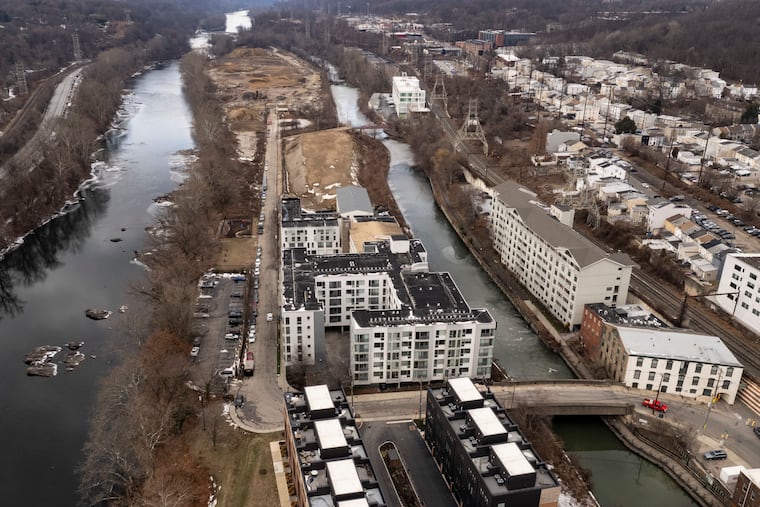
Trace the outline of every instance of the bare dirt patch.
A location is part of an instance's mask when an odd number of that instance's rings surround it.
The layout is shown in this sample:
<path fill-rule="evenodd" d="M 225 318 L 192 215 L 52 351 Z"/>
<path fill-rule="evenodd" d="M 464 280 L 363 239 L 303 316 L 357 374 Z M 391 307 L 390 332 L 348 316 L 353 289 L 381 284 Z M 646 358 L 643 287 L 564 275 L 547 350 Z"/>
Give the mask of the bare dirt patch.
<path fill-rule="evenodd" d="M 335 209 L 335 192 L 337 188 L 357 184 L 357 167 L 354 140 L 350 132 L 344 129 L 335 129 L 293 136 L 284 140 L 284 163 L 288 178 L 288 192 L 301 198 L 303 208 L 314 210 Z"/>

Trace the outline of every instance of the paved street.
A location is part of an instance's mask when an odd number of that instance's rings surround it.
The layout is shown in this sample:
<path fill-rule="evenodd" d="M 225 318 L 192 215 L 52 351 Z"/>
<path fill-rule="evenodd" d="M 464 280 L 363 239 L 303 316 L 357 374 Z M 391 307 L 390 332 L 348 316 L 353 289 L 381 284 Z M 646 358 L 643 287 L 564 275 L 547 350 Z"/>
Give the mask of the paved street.
<path fill-rule="evenodd" d="M 263 208 L 264 219 L 264 233 L 258 236 L 262 252 L 257 306 L 258 314 L 256 321 L 257 336 L 256 341 L 252 346 L 255 356 L 255 371 L 253 377 L 245 377 L 237 383 L 233 392 L 243 394 L 247 400 L 244 406 L 237 410 L 241 421 L 248 429 L 259 432 L 268 432 L 280 430 L 284 427 L 283 418 L 283 389 L 287 389 L 284 366 L 281 375 L 277 375 L 277 341 L 279 337 L 279 293 L 280 253 L 278 233 L 279 213 L 278 209 L 282 186 L 279 153 L 279 129 L 276 116 L 273 111 L 269 117 L 269 122 L 265 155 L 267 187 Z M 273 321 L 267 321 L 267 313 L 273 313 Z"/>
<path fill-rule="evenodd" d="M 707 405 L 686 398 L 662 393 L 660 397 L 670 407 L 663 420 L 677 424 L 688 434 L 696 435 L 699 443 L 699 453 L 716 448 L 725 448 L 729 456 L 728 460 L 709 464 L 709 469 L 716 471 L 721 467 L 736 464 L 751 468 L 760 466 L 760 440 L 746 423 L 754 417 L 749 409 L 739 402 L 732 406 L 720 402 L 711 409 L 706 429 L 702 430 L 707 414 Z M 555 404 L 580 405 L 598 402 L 599 400 L 626 401 L 634 405 L 639 418 L 652 414 L 651 410 L 645 409 L 641 404 L 642 399 L 648 395 L 642 391 L 618 386 L 579 386 L 521 385 L 514 388 L 514 401 L 512 397 L 513 389 L 509 386 L 491 386 L 498 399 L 504 408 L 516 407 L 542 401 Z M 354 396 L 355 413 L 366 423 L 400 420 L 410 420 L 418 417 L 420 396 L 418 391 L 408 391 Z M 424 414 L 425 392 L 422 399 Z"/>

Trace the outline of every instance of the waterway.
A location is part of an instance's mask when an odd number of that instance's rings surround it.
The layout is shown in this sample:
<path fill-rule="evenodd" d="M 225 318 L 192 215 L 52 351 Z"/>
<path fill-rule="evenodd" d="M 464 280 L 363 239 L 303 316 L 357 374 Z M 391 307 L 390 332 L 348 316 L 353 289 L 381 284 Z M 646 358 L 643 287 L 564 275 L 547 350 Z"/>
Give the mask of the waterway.
<path fill-rule="evenodd" d="M 431 270 L 450 272 L 471 307 L 487 307 L 498 323 L 494 357 L 516 379 L 570 378 L 572 374 L 559 356 L 546 349 L 519 314 L 483 271 L 460 240 L 436 205 L 427 178 L 412 168 L 414 164 L 413 155 L 408 145 L 387 138 L 383 142 L 390 152 L 389 186 L 415 237 L 421 239 L 426 246 Z M 603 507 L 622 507 L 648 505 L 696 506 L 686 493 L 659 468 L 625 449 L 622 445 L 598 418 L 582 419 L 570 418 L 557 421 L 555 427 L 565 441 L 567 449 L 579 463 L 590 470 L 593 478 L 593 491 Z M 333 85 L 331 89 L 340 121 L 355 126 L 371 123 L 357 108 L 358 91 L 342 85 Z"/>
<path fill-rule="evenodd" d="M 193 147 L 190 131 L 191 115 L 183 97 L 178 64 L 174 63 L 135 79 L 125 99 L 121 127 L 108 138 L 105 164 L 99 164 L 95 180 L 82 194 L 83 200 L 69 213 L 56 218 L 26 238 L 23 245 L 0 260 L 0 386 L 0 432 L 4 444 L 0 457 L 0 488 L 3 505 L 77 505 L 77 473 L 98 383 L 120 357 L 115 343 L 123 340 L 120 331 L 129 319 L 140 319 L 129 292 L 130 285 L 144 278 L 144 269 L 133 261 L 134 251 L 144 248 L 145 227 L 153 222 L 158 209 L 151 199 L 171 191 L 182 177 L 183 160 L 176 152 Z M 88 357 L 75 371 L 67 372 L 60 366 L 58 375 L 51 378 L 27 377 L 22 357 L 40 344 L 62 345 L 73 340 L 86 342 L 81 350 Z M 125 314 L 115 312 L 109 320 L 93 321 L 86 318 L 83 311 L 91 307 L 115 310 L 125 303 L 129 308 Z"/>

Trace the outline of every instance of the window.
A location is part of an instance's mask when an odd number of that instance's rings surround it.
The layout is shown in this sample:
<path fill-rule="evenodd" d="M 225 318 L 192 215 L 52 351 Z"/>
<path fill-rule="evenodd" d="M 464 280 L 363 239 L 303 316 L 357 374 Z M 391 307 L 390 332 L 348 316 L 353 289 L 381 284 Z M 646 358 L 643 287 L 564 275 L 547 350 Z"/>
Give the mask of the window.
<path fill-rule="evenodd" d="M 673 366 L 673 360 L 668 360 L 666 363 L 666 370 L 671 370 Z"/>
<path fill-rule="evenodd" d="M 711 375 L 714 375 L 718 373 L 718 367 L 717 365 L 713 365 L 711 368 Z"/>
<path fill-rule="evenodd" d="M 650 381 L 654 381 L 655 379 L 655 372 L 649 372 L 648 376 L 648 380 Z"/>
<path fill-rule="evenodd" d="M 635 369 L 633 378 L 636 379 L 640 379 L 641 375 L 641 371 L 640 370 L 636 370 Z"/>
<path fill-rule="evenodd" d="M 703 364 L 699 363 L 695 365 L 695 373 L 701 373 Z"/>
<path fill-rule="evenodd" d="M 636 362 L 636 366 L 638 367 L 642 367 L 643 365 L 643 359 L 642 357 L 638 357 Z"/>
<path fill-rule="evenodd" d="M 651 360 L 651 366 L 652 368 L 656 368 L 658 364 L 658 359 L 654 358 L 652 359 Z"/>
<path fill-rule="evenodd" d="M 670 378 L 670 374 L 668 373 L 664 373 L 662 379 L 663 383 L 665 383 L 669 382 Z"/>
<path fill-rule="evenodd" d="M 697 385 L 699 382 L 699 378 L 698 376 L 694 376 L 693 378 L 692 376 L 692 385 Z"/>

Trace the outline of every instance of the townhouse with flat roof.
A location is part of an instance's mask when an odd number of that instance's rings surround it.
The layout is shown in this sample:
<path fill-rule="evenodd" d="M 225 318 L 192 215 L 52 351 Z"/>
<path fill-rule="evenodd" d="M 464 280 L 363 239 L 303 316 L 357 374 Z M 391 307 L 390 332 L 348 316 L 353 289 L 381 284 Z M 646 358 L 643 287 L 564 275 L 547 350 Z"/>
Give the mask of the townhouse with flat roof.
<path fill-rule="evenodd" d="M 495 188 L 492 212 L 490 216 L 493 244 L 502 262 L 535 297 L 566 327 L 575 328 L 581 324 L 584 305 L 591 303 L 622 304 L 626 302 L 633 262 L 628 255 L 620 252 L 607 253 L 574 230 L 551 215 L 549 207 L 536 201 L 536 194 L 510 180 Z"/>
<path fill-rule="evenodd" d="M 471 507 L 553 507 L 558 505 L 560 490 L 558 479 L 543 461 L 490 392 L 481 390 L 468 378 L 448 379 L 443 388 L 429 388 L 427 394 L 425 439 L 441 472 L 459 505 Z"/>
<path fill-rule="evenodd" d="M 289 392 L 284 394 L 285 408 L 285 439 L 295 499 L 291 498 L 293 504 L 299 507 L 383 507 L 386 503 L 358 429 L 344 392 L 339 389 L 329 389 L 326 385 L 306 386 L 303 392 Z"/>

